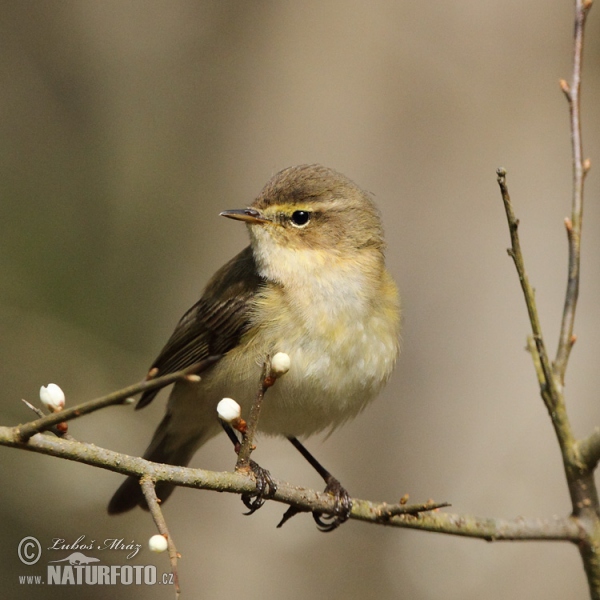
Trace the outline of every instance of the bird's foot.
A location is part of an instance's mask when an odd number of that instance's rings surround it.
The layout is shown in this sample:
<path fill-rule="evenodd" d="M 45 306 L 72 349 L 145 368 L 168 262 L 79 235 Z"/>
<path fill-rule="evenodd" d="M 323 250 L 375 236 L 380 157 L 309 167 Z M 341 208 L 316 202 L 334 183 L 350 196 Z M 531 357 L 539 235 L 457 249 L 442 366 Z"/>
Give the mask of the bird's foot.
<path fill-rule="evenodd" d="M 250 460 L 249 465 L 249 469 L 254 476 L 256 483 L 256 488 L 255 492 L 242 494 L 241 498 L 244 504 L 249 511 L 245 515 L 251 515 L 264 505 L 265 500 L 273 497 L 277 490 L 276 484 L 268 470 L 262 468 L 255 462 Z"/>
<path fill-rule="evenodd" d="M 333 531 L 343 523 L 348 520 L 352 507 L 352 501 L 350 496 L 347 491 L 336 478 L 330 475 L 324 493 L 331 494 L 334 498 L 334 507 L 332 513 L 318 512 L 313 512 L 313 517 L 320 531 L 325 532 Z"/>

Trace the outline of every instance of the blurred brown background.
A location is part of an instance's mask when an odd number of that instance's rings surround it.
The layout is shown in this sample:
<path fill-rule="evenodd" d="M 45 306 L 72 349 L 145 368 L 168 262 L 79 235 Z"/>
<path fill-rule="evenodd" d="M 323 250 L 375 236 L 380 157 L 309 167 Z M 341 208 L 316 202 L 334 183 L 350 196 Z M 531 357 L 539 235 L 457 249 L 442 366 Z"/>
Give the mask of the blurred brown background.
<path fill-rule="evenodd" d="M 133 1 L 10 1 L 0 4 L 0 363 L 2 424 L 14 425 L 31 417 L 19 399 L 37 400 L 40 384 L 60 383 L 71 403 L 87 400 L 141 379 L 182 313 L 194 302 L 211 273 L 248 242 L 242 227 L 218 218 L 219 210 L 246 206 L 274 172 L 293 163 L 320 162 L 340 170 L 375 195 L 386 222 L 389 265 L 402 290 L 404 307 L 403 352 L 396 374 L 381 398 L 358 419 L 326 440 L 310 439 L 308 445 L 357 497 L 393 501 L 408 492 L 412 500 L 450 500 L 454 511 L 500 517 L 565 515 L 570 509 L 560 458 L 524 344 L 529 325 L 516 274 L 506 252 L 508 233 L 494 171 L 506 166 L 530 276 L 535 286 L 546 338 L 554 353 L 566 278 L 566 238 L 562 219 L 570 212 L 570 151 L 567 109 L 557 79 L 570 76 L 572 15 L 571 1 L 464 0 L 340 2 Z M 280 531 L 274 528 L 285 508 L 271 503 L 249 519 L 237 497 L 179 489 L 164 509 L 180 553 L 181 584 L 187 598 L 358 598 L 465 599 L 585 597 L 587 588 L 577 550 L 566 544 L 480 542 L 351 522 L 332 534 L 319 534 L 309 516 L 297 516 Z M 171 598 L 168 588 L 18 586 L 17 575 L 43 573 L 48 560 L 63 558 L 69 553 L 46 553 L 37 567 L 24 567 L 16 556 L 22 537 L 104 540 L 110 537 L 145 543 L 155 529 L 146 512 L 109 519 L 104 506 L 122 478 L 110 472 L 0 447 L 2 541 L 0 545 L 0 580 L 8 598 Z M 570 414 L 579 436 L 600 423 L 599 387 L 600 135 L 599 6 L 590 15 L 585 60 L 583 108 L 585 149 L 593 164 L 587 183 L 581 298 L 567 389 Z M 141 454 L 163 410 L 163 401 L 141 412 L 114 407 L 71 424 L 74 437 L 131 454 Z M 263 439 L 255 457 L 278 478 L 313 487 L 323 485 L 288 443 Z M 235 460 L 227 439 L 216 439 L 204 448 L 193 464 L 214 469 L 230 469 Z M 144 550 L 135 562 L 168 570 L 168 557 Z M 102 562 L 125 563 L 122 552 L 105 552 Z"/>

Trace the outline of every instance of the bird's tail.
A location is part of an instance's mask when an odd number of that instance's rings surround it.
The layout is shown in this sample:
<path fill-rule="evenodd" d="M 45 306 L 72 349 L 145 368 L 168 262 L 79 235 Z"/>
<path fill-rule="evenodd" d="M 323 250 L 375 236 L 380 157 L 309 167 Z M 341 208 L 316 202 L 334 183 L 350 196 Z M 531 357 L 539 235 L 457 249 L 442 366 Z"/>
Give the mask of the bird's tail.
<path fill-rule="evenodd" d="M 192 438 L 175 431 L 171 426 L 171 417 L 169 412 L 160 423 L 143 458 L 153 462 L 181 466 L 186 466 L 200 445 L 213 436 L 208 432 Z M 147 503 L 141 489 L 139 477 L 129 476 L 116 491 L 108 505 L 108 513 L 112 515 L 126 512 L 138 506 L 148 511 Z M 158 499 L 163 503 L 170 496 L 176 486 L 167 482 L 157 482 L 155 488 Z"/>

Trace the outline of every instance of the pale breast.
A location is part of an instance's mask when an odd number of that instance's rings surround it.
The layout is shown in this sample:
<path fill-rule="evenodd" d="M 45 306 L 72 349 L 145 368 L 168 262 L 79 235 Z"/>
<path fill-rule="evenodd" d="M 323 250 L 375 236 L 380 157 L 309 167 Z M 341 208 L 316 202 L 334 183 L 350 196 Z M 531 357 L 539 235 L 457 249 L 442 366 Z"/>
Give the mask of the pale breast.
<path fill-rule="evenodd" d="M 351 286 L 337 285 L 324 290 L 315 286 L 299 295 L 276 288 L 271 289 L 262 300 L 260 313 L 263 318 L 258 331 L 251 343 L 254 357 L 263 356 L 268 347 L 268 353 L 287 352 L 291 359 L 291 370 L 267 393 L 259 428 L 268 433 L 282 433 L 286 435 L 307 435 L 335 427 L 358 414 L 377 393 L 391 374 L 398 354 L 399 306 L 397 290 L 388 274 L 384 273 L 382 285 L 376 297 L 370 298 L 352 293 Z M 280 310 L 284 301 L 286 309 Z"/>

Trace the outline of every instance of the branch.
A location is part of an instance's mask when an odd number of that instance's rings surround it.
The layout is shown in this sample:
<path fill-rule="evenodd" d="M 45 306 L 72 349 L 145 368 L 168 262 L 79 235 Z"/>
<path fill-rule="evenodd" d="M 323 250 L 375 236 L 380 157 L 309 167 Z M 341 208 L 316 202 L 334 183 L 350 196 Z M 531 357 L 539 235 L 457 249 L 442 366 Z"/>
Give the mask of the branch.
<path fill-rule="evenodd" d="M 500 519 L 445 513 L 423 513 L 413 517 L 409 515 L 392 519 L 389 524 L 400 527 L 486 540 L 490 542 L 495 541 L 564 541 L 579 542 L 582 537 L 582 532 L 576 520 L 570 517 L 549 519 L 527 519 L 520 517 L 513 519 Z M 351 518 L 362 518 L 355 516 L 354 508 Z M 362 501 L 353 499 L 353 502 L 361 503 Z"/>
<path fill-rule="evenodd" d="M 512 520 L 485 518 L 466 515 L 430 512 L 446 504 L 429 503 L 413 505 L 379 503 L 358 499 L 352 499 L 353 506 L 350 518 L 376 524 L 435 532 L 481 539 L 489 541 L 504 540 L 557 540 L 575 542 L 581 541 L 582 533 L 577 520 L 569 517 L 549 520 L 519 518 Z M 17 448 L 71 460 L 127 475 L 131 475 L 155 482 L 164 481 L 187 487 L 239 494 L 256 492 L 254 479 L 238 472 L 216 472 L 155 463 L 80 442 L 56 438 L 45 435 L 34 435 L 26 444 L 20 440 L 14 428 L 0 427 L 0 445 Z M 294 486 L 284 482 L 277 482 L 277 490 L 273 496 L 274 501 L 296 507 L 305 512 L 332 512 L 335 500 L 328 494 Z"/>
<path fill-rule="evenodd" d="M 580 271 L 580 252 L 582 221 L 584 180 L 591 163 L 583 158 L 580 112 L 580 95 L 582 60 L 585 24 L 587 16 L 592 4 L 592 0 L 576 0 L 575 15 L 575 24 L 572 79 L 570 85 L 565 80 L 561 80 L 560 85 L 568 101 L 570 118 L 573 172 L 572 211 L 571 218 L 565 220 L 567 230 L 569 253 L 567 286 L 558 346 L 554 367 L 555 373 L 563 386 L 570 352 L 576 339 L 573 334 L 575 315 L 579 291 Z"/>
<path fill-rule="evenodd" d="M 508 252 L 513 258 L 522 285 L 534 337 L 528 341 L 528 348 L 532 354 L 542 396 L 548 410 L 560 446 L 573 512 L 581 529 L 581 539 L 578 546 L 586 573 L 591 597 L 596 600 L 600 600 L 600 503 L 593 472 L 600 458 L 600 430 L 596 431 L 584 441 L 577 441 L 573 435 L 563 396 L 565 374 L 571 350 L 576 340 L 573 329 L 579 289 L 580 273 L 580 252 L 584 178 L 590 167 L 590 161 L 583 159 L 580 116 L 580 96 L 582 56 L 585 21 L 592 4 L 591 0 L 575 0 L 575 22 L 573 72 L 571 86 L 563 79 L 560 83 L 569 103 L 573 162 L 573 189 L 571 218 L 564 219 L 568 236 L 569 258 L 568 280 L 556 358 L 551 368 L 544 344 L 533 292 L 526 275 L 517 232 L 518 224 L 511 206 L 503 168 L 498 170 L 498 179 L 506 211 L 513 248 Z"/>
<path fill-rule="evenodd" d="M 15 432 L 21 442 L 25 442 L 33 435 L 52 428 L 60 423 L 68 421 L 83 415 L 91 413 L 108 406 L 123 404 L 131 397 L 139 393 L 161 388 L 205 369 L 221 357 L 215 356 L 208 358 L 180 371 L 151 379 L 148 379 L 97 399 L 48 415 L 15 428 Z"/>
<path fill-rule="evenodd" d="M 177 562 L 179 555 L 168 529 L 159 503 L 160 502 L 156 494 L 155 483 L 149 476 L 143 476 L 140 481 L 140 485 L 148 506 L 148 508 L 159 531 L 159 533 L 165 537 L 167 541 L 170 561 L 176 595 L 176 598 L 179 598 L 180 592 L 179 579 L 178 575 Z"/>
<path fill-rule="evenodd" d="M 253 440 L 258 425 L 263 399 L 267 389 L 273 385 L 276 379 L 270 375 L 271 367 L 270 357 L 266 356 L 261 375 L 260 385 L 254 401 L 252 404 L 249 418 L 246 426 L 242 434 L 242 441 L 235 467 L 236 471 L 248 471 L 250 468 L 250 455 L 253 450 Z"/>
<path fill-rule="evenodd" d="M 500 167 L 497 171 L 497 180 L 499 185 L 508 223 L 511 241 L 511 248 L 507 250 L 515 265 L 523 292 L 532 330 L 534 344 L 528 344 L 529 349 L 532 354 L 538 378 L 543 399 L 551 416 L 557 404 L 560 400 L 560 395 L 555 383 L 551 367 L 545 348 L 535 297 L 535 292 L 529 281 L 525 268 L 518 232 L 519 221 L 515 216 L 506 181 L 506 170 Z"/>

